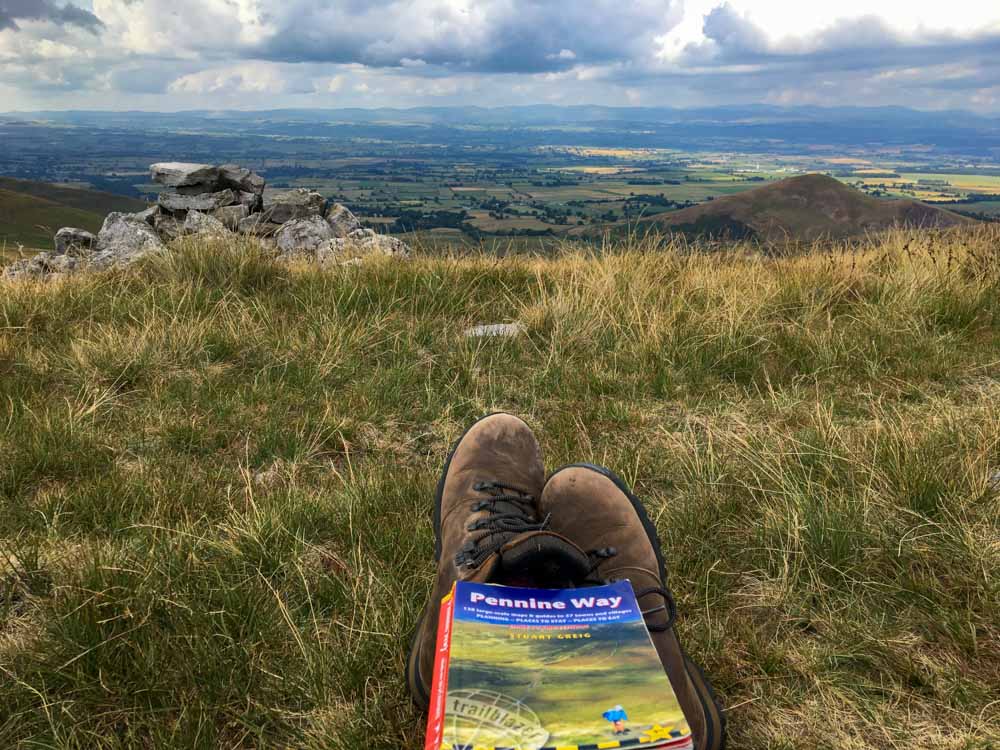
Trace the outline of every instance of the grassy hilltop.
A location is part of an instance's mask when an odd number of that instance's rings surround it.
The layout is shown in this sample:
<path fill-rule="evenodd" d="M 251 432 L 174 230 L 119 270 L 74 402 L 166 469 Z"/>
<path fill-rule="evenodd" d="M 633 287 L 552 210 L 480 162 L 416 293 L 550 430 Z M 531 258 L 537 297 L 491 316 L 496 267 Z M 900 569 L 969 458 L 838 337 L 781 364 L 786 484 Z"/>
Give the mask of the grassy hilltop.
<path fill-rule="evenodd" d="M 16 256 L 19 244 L 28 249 L 52 250 L 54 233 L 61 227 L 68 226 L 80 228 L 96 233 L 101 227 L 106 214 L 114 211 L 133 212 L 140 211 L 148 206 L 145 202 L 124 196 L 98 191 L 4 177 L 0 177 L 0 264 Z"/>
<path fill-rule="evenodd" d="M 990 226 L 939 233 L 892 233 L 858 250 L 767 259 L 738 246 L 717 255 L 686 255 L 652 238 L 593 255 L 568 247 L 554 258 L 419 257 L 324 271 L 275 265 L 250 244 L 221 247 L 188 240 L 171 255 L 120 273 L 0 286 L 0 747 L 103 748 L 422 748 L 422 720 L 411 707 L 402 680 L 406 643 L 432 580 L 431 498 L 445 450 L 471 419 L 495 408 L 515 411 L 537 427 L 550 467 L 578 459 L 605 463 L 636 484 L 662 534 L 685 642 L 715 683 L 729 709 L 732 748 L 995 748 L 1000 740 L 1000 500 L 1000 231 Z M 460 333 L 468 325 L 518 319 L 528 335 L 514 340 L 467 340 Z"/>
<path fill-rule="evenodd" d="M 619 227 L 635 230 L 653 229 L 680 232 L 694 236 L 705 235 L 757 240 L 765 243 L 782 245 L 789 242 L 810 243 L 822 240 L 842 240 L 890 230 L 898 227 L 914 229 L 940 229 L 973 224 L 973 219 L 933 205 L 913 200 L 889 200 L 873 197 L 826 174 L 808 174 L 789 178 L 686 208 L 639 219 L 635 222 L 619 223 Z M 589 230 L 573 230 L 573 234 L 586 234 Z"/>

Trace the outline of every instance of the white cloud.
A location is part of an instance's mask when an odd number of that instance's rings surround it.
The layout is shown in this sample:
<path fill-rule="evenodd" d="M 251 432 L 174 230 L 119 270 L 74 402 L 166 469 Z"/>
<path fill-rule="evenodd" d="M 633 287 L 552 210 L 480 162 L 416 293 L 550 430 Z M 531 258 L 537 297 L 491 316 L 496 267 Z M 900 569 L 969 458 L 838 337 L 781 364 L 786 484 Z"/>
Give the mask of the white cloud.
<path fill-rule="evenodd" d="M 335 93 L 339 91 L 343 88 L 345 81 L 344 75 L 337 75 L 324 80 L 323 80 L 317 88 L 318 91 L 322 91 L 328 93 Z"/>
<path fill-rule="evenodd" d="M 278 94 L 286 91 L 286 81 L 274 67 L 251 66 L 246 65 L 228 68 L 208 70 L 183 76 L 168 84 L 167 90 L 172 93 L 203 94 L 255 94 L 259 93 Z"/>
<path fill-rule="evenodd" d="M 576 59 L 576 54 L 571 50 L 563 48 L 557 53 L 552 53 L 546 56 L 547 59 L 554 60 L 562 60 L 567 61 Z"/>
<path fill-rule="evenodd" d="M 164 109 L 197 105 L 254 106 L 415 105 L 425 100 L 454 103 L 509 104 L 543 101 L 693 105 L 754 101 L 793 102 L 819 98 L 829 104 L 899 103 L 996 109 L 1000 61 L 1000 5 L 982 0 L 880 0 L 839 0 L 835 4 L 794 3 L 787 0 L 577 0 L 569 4 L 560 0 L 93 0 L 90 10 L 59 0 L 0 0 L 0 86 L 17 93 L 5 99 L 14 106 L 74 104 L 89 95 L 97 106 L 136 101 Z M 17 4 L 17 15 L 1 10 Z"/>

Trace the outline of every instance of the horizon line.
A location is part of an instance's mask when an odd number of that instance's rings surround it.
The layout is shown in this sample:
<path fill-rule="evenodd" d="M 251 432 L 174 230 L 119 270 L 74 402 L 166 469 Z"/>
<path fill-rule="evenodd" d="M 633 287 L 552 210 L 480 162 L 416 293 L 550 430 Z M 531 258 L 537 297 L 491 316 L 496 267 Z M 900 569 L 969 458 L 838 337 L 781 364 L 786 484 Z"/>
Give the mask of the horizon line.
<path fill-rule="evenodd" d="M 699 106 L 586 104 L 559 104 L 536 103 L 515 105 L 441 104 L 418 105 L 404 107 L 387 105 L 368 107 L 359 106 L 323 107 L 233 108 L 145 109 L 90 109 L 68 108 L 24 109 L 0 111 L 0 116 L 23 115 L 48 113 L 115 114 L 182 114 L 212 112 L 264 113 L 297 111 L 328 112 L 358 111 L 365 112 L 391 111 L 396 112 L 412 112 L 424 110 L 482 110 L 486 111 L 523 110 L 544 108 L 562 110 L 585 109 L 589 108 L 622 111 L 642 111 L 659 110 L 675 112 L 712 111 L 731 109 L 764 109 L 780 111 L 813 110 L 898 111 L 926 114 L 956 114 L 971 115 L 987 119 L 1000 119 L 1000 112 L 980 112 L 970 109 L 945 108 L 941 109 L 924 109 L 900 105 L 840 105 L 806 104 L 793 105 L 762 103 L 738 104 L 723 104 Z"/>

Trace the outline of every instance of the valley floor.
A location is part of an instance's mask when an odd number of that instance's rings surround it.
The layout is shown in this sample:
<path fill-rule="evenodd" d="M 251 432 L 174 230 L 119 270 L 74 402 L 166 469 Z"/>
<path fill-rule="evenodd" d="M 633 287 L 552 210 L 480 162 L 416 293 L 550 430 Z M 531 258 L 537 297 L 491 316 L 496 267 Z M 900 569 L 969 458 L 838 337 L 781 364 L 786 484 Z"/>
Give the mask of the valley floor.
<path fill-rule="evenodd" d="M 553 258 L 421 257 L 324 271 L 277 266 L 248 244 L 220 248 L 188 241 L 169 256 L 121 273 L 0 286 L 0 747 L 107 748 L 145 747 L 420 748 L 424 721 L 411 707 L 402 678 L 407 642 L 433 578 L 432 496 L 446 448 L 473 418 L 491 410 L 513 410 L 537 428 L 550 467 L 579 459 L 607 464 L 637 486 L 663 538 L 682 640 L 711 676 L 728 710 L 732 748 L 993 748 L 1000 742 L 1000 498 L 1000 231 L 984 226 L 957 234 L 889 235 L 858 250 L 770 260 L 742 250 L 688 257 L 652 239 L 596 257 L 568 248 Z M 516 320 L 527 326 L 520 339 L 469 340 L 461 335 L 469 325 Z"/>

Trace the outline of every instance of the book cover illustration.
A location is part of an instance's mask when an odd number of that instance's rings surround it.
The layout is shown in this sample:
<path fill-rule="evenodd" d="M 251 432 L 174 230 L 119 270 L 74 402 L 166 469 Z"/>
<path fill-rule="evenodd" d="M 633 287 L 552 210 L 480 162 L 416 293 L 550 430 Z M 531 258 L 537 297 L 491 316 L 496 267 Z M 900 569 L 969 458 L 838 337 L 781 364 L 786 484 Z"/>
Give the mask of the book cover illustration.
<path fill-rule="evenodd" d="M 541 590 L 459 582 L 442 603 L 426 750 L 593 750 L 609 748 L 691 748 L 692 742 L 689 728 L 646 629 L 630 583 L 623 581 L 600 587 L 566 590 Z"/>

